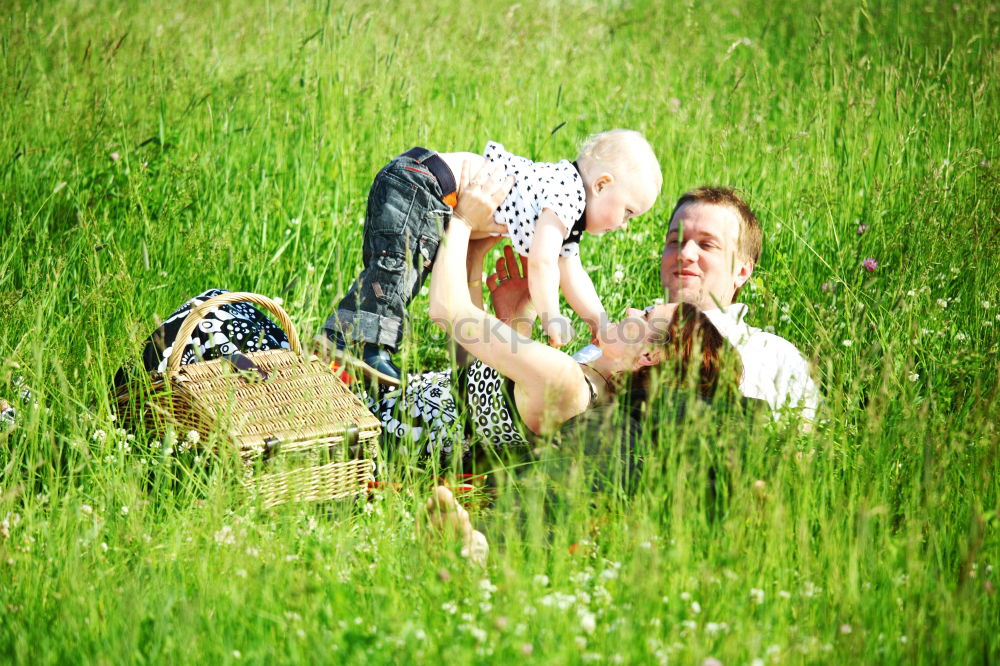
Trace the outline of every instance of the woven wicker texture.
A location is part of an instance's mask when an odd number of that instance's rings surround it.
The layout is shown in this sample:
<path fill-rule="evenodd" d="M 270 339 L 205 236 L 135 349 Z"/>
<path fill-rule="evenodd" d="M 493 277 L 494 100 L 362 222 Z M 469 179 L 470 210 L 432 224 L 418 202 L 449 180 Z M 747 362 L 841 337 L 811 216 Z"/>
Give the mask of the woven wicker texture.
<path fill-rule="evenodd" d="M 215 427 L 222 426 L 241 449 L 258 450 L 269 440 L 279 440 L 282 444 L 341 436 L 345 428 L 352 425 L 358 428 L 360 440 L 377 436 L 380 430 L 379 422 L 324 363 L 306 360 L 294 352 L 271 350 L 246 355 L 269 376 L 266 381 L 260 381 L 251 373 L 236 373 L 226 358 L 186 365 L 170 378 L 174 401 L 185 405 Z"/>
<path fill-rule="evenodd" d="M 254 489 L 265 507 L 289 501 L 316 501 L 349 497 L 365 491 L 372 474 L 375 443 L 381 431 L 379 422 L 326 364 L 304 357 L 294 327 L 282 308 L 266 297 L 240 292 L 220 295 L 201 304 L 189 314 L 178 335 L 176 345 L 179 350 L 185 344 L 204 314 L 224 303 L 249 302 L 268 309 L 287 333 L 292 350 L 267 350 L 244 355 L 266 376 L 255 370 L 238 371 L 226 357 L 179 366 L 180 353 L 170 355 L 166 373 L 150 373 L 150 385 L 132 386 L 118 394 L 119 408 L 127 422 L 140 423 L 157 432 L 171 425 L 183 432 L 195 430 L 205 437 L 214 432 L 220 435 L 242 454 L 248 469 L 247 485 Z"/>

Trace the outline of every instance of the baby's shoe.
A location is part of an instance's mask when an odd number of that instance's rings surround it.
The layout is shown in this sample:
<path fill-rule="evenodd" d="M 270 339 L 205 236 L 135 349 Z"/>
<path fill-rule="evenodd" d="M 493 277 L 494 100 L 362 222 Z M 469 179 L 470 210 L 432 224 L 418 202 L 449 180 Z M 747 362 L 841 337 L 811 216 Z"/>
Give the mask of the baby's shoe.
<path fill-rule="evenodd" d="M 401 372 L 392 361 L 391 354 L 384 348 L 378 345 L 366 342 L 361 349 L 361 359 L 351 353 L 345 340 L 339 332 L 324 328 L 323 334 L 317 336 L 315 340 L 327 355 L 332 356 L 342 365 L 348 368 L 354 369 L 384 385 L 395 387 L 400 385 Z"/>

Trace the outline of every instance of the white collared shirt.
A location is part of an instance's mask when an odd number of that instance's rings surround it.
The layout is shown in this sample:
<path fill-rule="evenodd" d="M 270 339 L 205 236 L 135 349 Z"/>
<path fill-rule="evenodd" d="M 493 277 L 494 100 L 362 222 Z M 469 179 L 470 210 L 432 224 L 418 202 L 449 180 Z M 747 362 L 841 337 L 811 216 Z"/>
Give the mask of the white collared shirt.
<path fill-rule="evenodd" d="M 801 408 L 802 418 L 813 421 L 819 401 L 819 392 L 810 374 L 809 364 L 794 345 L 784 338 L 749 325 L 744 321 L 749 307 L 743 303 L 734 303 L 723 308 L 708 310 L 703 312 L 740 354 L 744 369 L 739 387 L 745 397 L 765 400 L 770 406 L 777 420 L 780 416 L 780 410 Z"/>
<path fill-rule="evenodd" d="M 748 310 L 747 304 L 735 303 L 722 308 L 703 311 L 727 341 L 735 347 L 740 354 L 743 366 L 740 389 L 745 397 L 767 401 L 777 421 L 781 415 L 781 410 L 801 408 L 801 416 L 808 421 L 814 420 L 819 400 L 819 392 L 810 374 L 809 364 L 793 344 L 781 337 L 749 325 L 744 320 Z M 590 345 L 575 353 L 574 358 L 582 363 L 589 362 L 600 356 L 600 348 Z"/>

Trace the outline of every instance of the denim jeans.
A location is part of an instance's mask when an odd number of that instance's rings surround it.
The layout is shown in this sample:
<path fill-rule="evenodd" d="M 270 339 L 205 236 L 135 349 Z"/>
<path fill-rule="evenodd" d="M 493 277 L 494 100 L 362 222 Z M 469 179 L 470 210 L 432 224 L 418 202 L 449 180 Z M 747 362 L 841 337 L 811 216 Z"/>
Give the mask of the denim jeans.
<path fill-rule="evenodd" d="M 369 193 L 364 227 L 363 250 L 363 270 L 323 327 L 328 331 L 339 332 L 346 341 L 374 343 L 396 350 L 403 336 L 405 311 L 424 283 L 429 274 L 439 246 L 442 231 L 450 219 L 452 208 L 442 201 L 443 194 L 437 180 L 422 162 L 435 153 L 428 150 L 416 158 L 401 156 L 393 159 L 376 176 Z"/>

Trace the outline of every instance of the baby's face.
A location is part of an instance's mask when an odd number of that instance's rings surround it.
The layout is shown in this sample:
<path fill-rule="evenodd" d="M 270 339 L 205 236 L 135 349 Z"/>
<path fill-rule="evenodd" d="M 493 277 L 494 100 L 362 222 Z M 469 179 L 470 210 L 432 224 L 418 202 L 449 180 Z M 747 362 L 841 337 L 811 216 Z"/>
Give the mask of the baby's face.
<path fill-rule="evenodd" d="M 655 202 L 658 191 L 649 178 L 628 174 L 623 178 L 617 178 L 608 174 L 602 174 L 609 177 L 609 181 L 603 181 L 600 175 L 588 189 L 586 209 L 586 232 L 598 235 L 626 228 L 629 220 L 648 211 Z"/>

